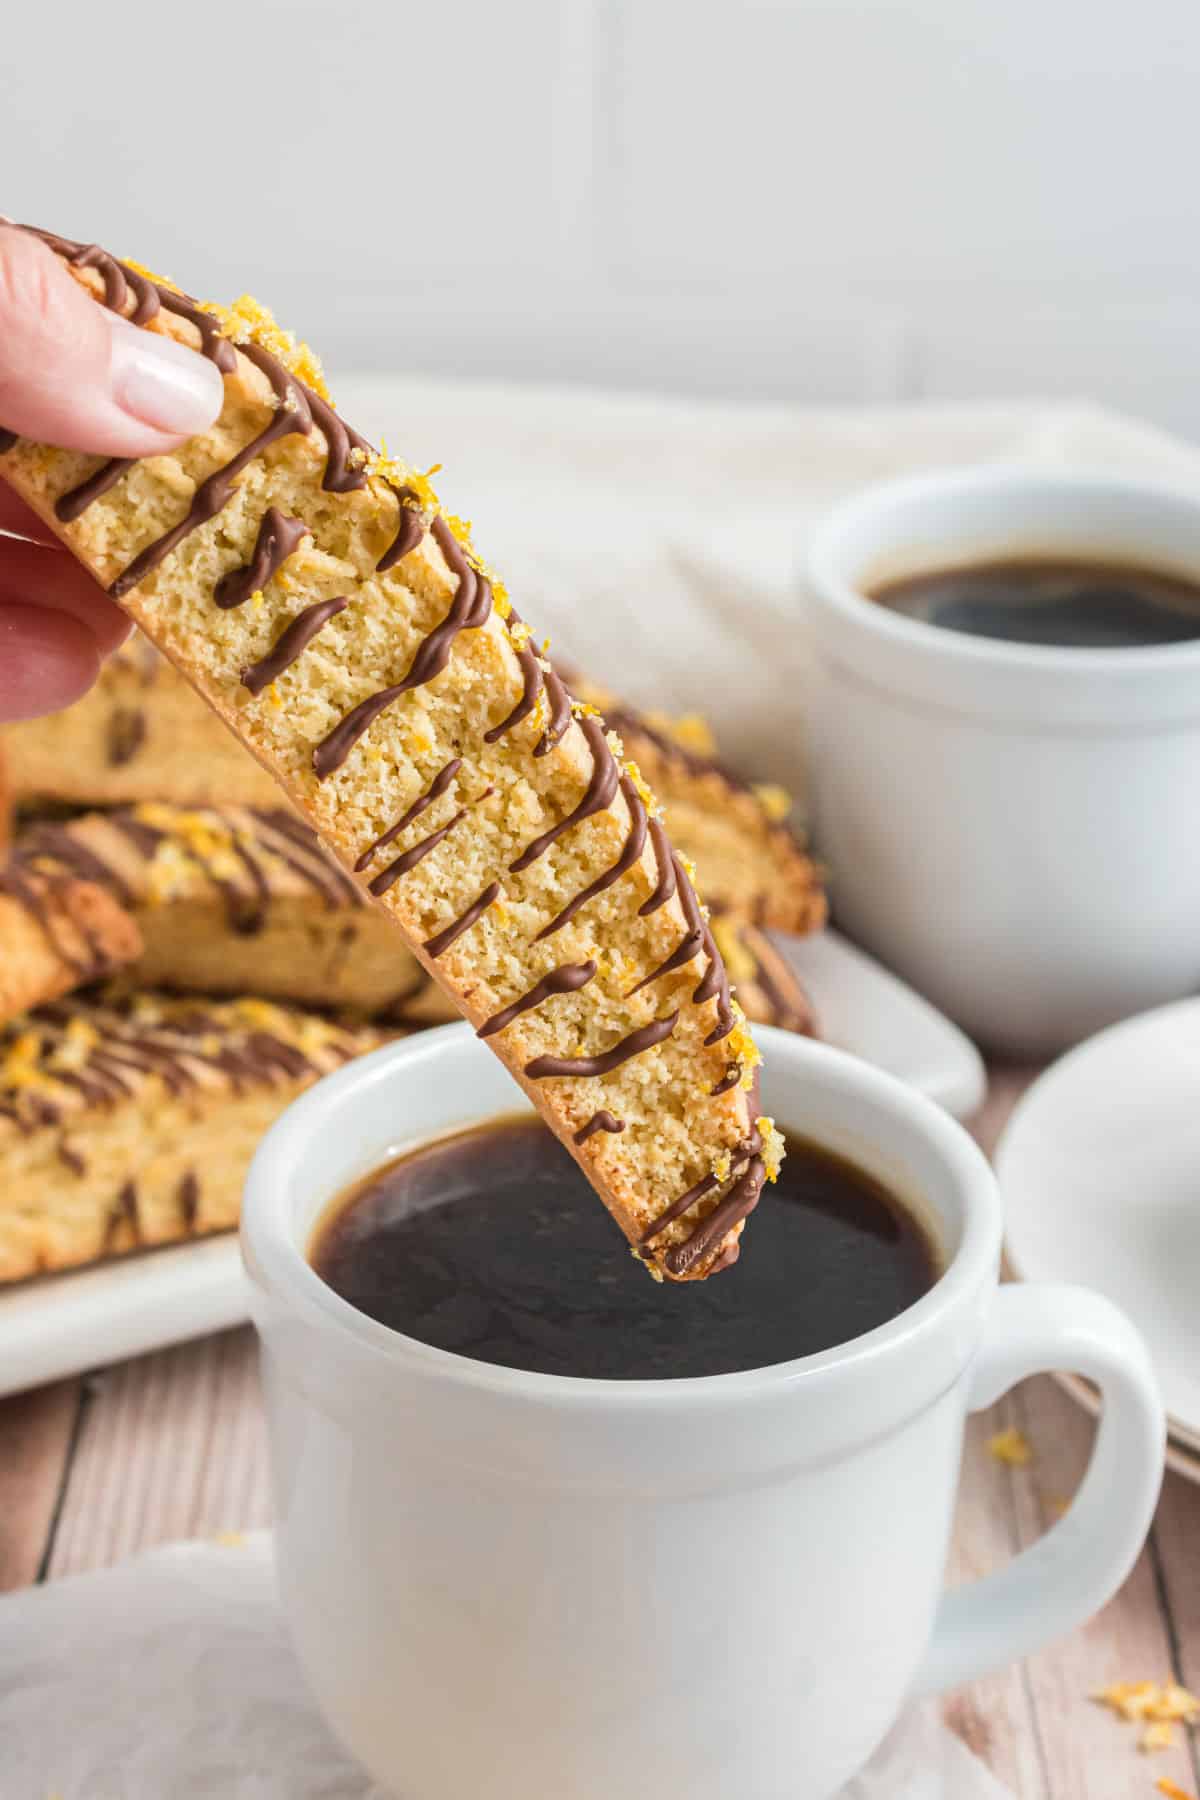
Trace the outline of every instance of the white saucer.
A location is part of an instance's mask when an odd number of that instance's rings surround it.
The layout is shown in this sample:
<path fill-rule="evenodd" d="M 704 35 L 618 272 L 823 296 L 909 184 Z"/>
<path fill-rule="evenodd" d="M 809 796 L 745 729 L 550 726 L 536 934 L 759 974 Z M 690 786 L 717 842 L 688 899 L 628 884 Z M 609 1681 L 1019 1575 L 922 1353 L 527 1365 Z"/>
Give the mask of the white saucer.
<path fill-rule="evenodd" d="M 236 1235 L 228 1234 L 113 1261 L 74 1273 L 45 1277 L 0 1291 L 0 1395 L 241 1323 L 249 1315 Z M 813 998 L 825 1040 L 865 1057 L 930 1095 L 957 1116 L 965 1116 L 982 1104 L 985 1074 L 977 1051 L 959 1030 L 911 990 L 837 935 L 828 931 L 810 940 L 777 939 Z"/>
<path fill-rule="evenodd" d="M 1101 1290 L 1128 1313 L 1147 1339 L 1163 1389 L 1172 1435 L 1183 1449 L 1200 1450 L 1200 999 L 1188 999 L 1107 1029 L 1064 1057 L 1032 1086 L 1015 1110 L 996 1150 L 995 1163 L 1006 1205 L 1008 1262 L 1019 1279 L 1075 1282 Z"/>

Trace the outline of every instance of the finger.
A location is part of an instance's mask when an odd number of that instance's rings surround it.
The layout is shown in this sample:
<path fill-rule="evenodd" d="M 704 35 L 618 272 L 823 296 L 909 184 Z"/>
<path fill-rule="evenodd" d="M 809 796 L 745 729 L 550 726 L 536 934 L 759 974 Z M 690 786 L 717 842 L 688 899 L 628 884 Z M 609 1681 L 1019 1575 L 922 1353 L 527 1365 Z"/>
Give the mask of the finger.
<path fill-rule="evenodd" d="M 18 720 L 61 709 L 76 700 L 92 685 L 100 667 L 100 654 L 93 634 L 73 616 L 37 607 L 0 604 L 0 720 Z"/>
<path fill-rule="evenodd" d="M 21 537 L 49 545 L 58 545 L 59 541 L 50 529 L 4 480 L 0 477 L 0 532 L 14 533 Z"/>
<path fill-rule="evenodd" d="M 12 539 L 0 541 L 0 604 L 17 602 L 23 606 L 39 606 L 72 616 L 91 633 L 101 654 L 108 654 L 125 640 L 131 627 L 128 617 L 109 599 L 95 581 L 67 553 Z"/>
<path fill-rule="evenodd" d="M 94 302 L 41 241 L 15 227 L 0 225 L 0 426 L 40 441 L 109 456 L 147 456 L 162 452 L 212 423 L 222 406 L 223 389 L 220 374 L 208 360 L 163 335 L 138 328 Z"/>

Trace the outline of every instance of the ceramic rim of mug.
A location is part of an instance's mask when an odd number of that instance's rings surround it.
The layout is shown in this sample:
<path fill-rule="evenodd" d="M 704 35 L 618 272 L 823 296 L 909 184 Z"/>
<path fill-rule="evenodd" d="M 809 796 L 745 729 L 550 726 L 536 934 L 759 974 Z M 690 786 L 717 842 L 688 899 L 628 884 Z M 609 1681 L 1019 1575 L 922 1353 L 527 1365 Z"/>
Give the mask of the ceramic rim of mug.
<path fill-rule="evenodd" d="M 367 1159 L 348 1157 L 341 1180 L 300 1226 L 291 1211 L 292 1184 L 315 1135 L 337 1130 L 341 1112 L 366 1089 L 401 1085 L 435 1073 L 437 1061 L 470 1052 L 490 1058 L 467 1025 L 452 1023 L 388 1045 L 323 1078 L 290 1106 L 260 1142 L 246 1179 L 241 1230 L 242 1251 L 248 1274 L 288 1308 L 417 1375 L 425 1371 L 467 1386 L 538 1400 L 577 1398 L 622 1407 L 701 1404 L 797 1388 L 935 1335 L 948 1313 L 995 1277 L 1002 1231 L 1000 1198 L 989 1163 L 966 1131 L 934 1102 L 889 1074 L 843 1051 L 769 1027 L 757 1027 L 766 1065 L 791 1063 L 787 1078 L 803 1080 L 805 1069 L 824 1069 L 837 1085 L 856 1094 L 864 1115 L 888 1113 L 906 1133 L 920 1136 L 941 1166 L 956 1197 L 958 1242 L 952 1249 L 942 1231 L 936 1237 L 946 1265 L 930 1289 L 894 1319 L 838 1346 L 763 1368 L 710 1375 L 639 1380 L 559 1375 L 495 1365 L 431 1346 L 375 1320 L 343 1299 L 316 1273 L 307 1256 L 314 1227 L 338 1193 L 426 1137 L 421 1132 L 382 1146 Z M 500 1114 L 494 1107 L 452 1128 L 466 1130 Z M 820 1144 L 819 1128 L 806 1128 L 806 1136 Z M 514 1085 L 514 1107 L 524 1099 Z M 789 1125 L 784 1104 L 780 1123 Z"/>
<path fill-rule="evenodd" d="M 869 597 L 869 588 L 895 579 L 992 562 L 1050 557 L 1141 565 L 1200 584 L 1200 498 L 1179 484 L 1038 465 L 986 464 L 936 471 L 868 487 L 839 504 L 816 530 L 805 561 L 816 644 L 840 656 L 857 673 L 951 712 L 990 711 L 1076 725 L 1152 723 L 1200 713 L 1200 639 L 1151 646 L 1052 646 L 977 636 L 908 617 Z"/>

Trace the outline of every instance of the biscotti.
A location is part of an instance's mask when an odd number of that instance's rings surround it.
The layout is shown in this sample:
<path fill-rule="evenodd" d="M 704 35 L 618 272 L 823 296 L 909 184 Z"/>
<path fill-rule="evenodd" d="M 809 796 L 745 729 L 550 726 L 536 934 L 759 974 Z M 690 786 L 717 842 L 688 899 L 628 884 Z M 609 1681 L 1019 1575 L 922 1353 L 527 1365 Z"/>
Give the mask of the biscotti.
<path fill-rule="evenodd" d="M 686 867 L 672 849 L 650 793 L 597 713 L 574 704 L 457 521 L 442 512 L 425 476 L 372 448 L 333 411 L 314 358 L 248 299 L 225 311 L 200 306 L 171 286 L 96 249 L 40 234 L 100 304 L 206 354 L 225 376 L 225 405 L 217 425 L 171 454 L 134 462 L 91 457 L 5 436 L 4 475 L 268 768 L 504 1062 L 582 1166 L 652 1273 L 699 1279 L 734 1260 L 742 1227 L 781 1151 L 771 1122 L 758 1116 L 755 1049 Z"/>
<path fill-rule="evenodd" d="M 236 1225 L 245 1169 L 261 1135 L 289 1102 L 322 1074 L 385 1041 L 385 1033 L 352 1029 L 255 999 L 204 1004 L 136 994 L 117 1004 L 74 999 L 37 1010 L 0 1030 L 0 1282 L 72 1267 L 130 1250 L 187 1239 Z"/>
<path fill-rule="evenodd" d="M 821 1031 L 814 1006 L 799 977 L 777 944 L 759 927 L 730 915 L 714 916 L 713 929 L 740 1000 L 749 1018 L 800 1035 L 818 1037 Z"/>
<path fill-rule="evenodd" d="M 184 809 L 156 802 L 52 822 L 31 822 L 20 831 L 10 866 L 10 877 L 80 879 L 103 888 L 117 906 L 128 910 L 142 942 L 131 977 L 139 987 L 231 995 L 250 993 L 330 1008 L 431 1022 L 456 1016 L 441 993 L 430 1007 L 431 980 L 384 916 L 365 903 L 358 886 L 325 856 L 310 829 L 285 807 Z M 7 941 L 0 930 L 0 961 Z"/>
<path fill-rule="evenodd" d="M 277 808 L 283 803 L 277 784 L 238 743 L 177 673 L 138 633 L 104 662 L 91 692 L 60 712 L 0 728 L 0 749 L 6 752 L 10 784 L 17 803 L 26 808 L 52 802 L 84 808 L 163 801 L 187 807 L 228 803 Z"/>
<path fill-rule="evenodd" d="M 94 982 L 133 962 L 142 953 L 142 940 L 134 920 L 104 884 L 78 879 L 62 868 L 43 870 L 32 864 L 11 863 L 0 868 L 0 1023 L 86 983 Z"/>
<path fill-rule="evenodd" d="M 276 809 L 282 804 L 278 787 L 171 665 L 138 633 L 104 665 L 94 689 L 62 713 L 18 723 L 0 732 L 8 751 L 11 786 L 26 809 L 50 802 L 95 808 L 158 801 L 186 807 L 223 806 Z M 625 747 L 658 797 L 669 838 L 696 866 L 698 886 L 712 907 L 800 935 L 820 928 L 827 914 L 821 872 L 785 821 L 787 798 L 781 790 L 749 784 L 720 760 L 710 731 L 699 718 L 673 720 L 640 714 L 580 671 L 564 676 L 574 697 L 596 706 L 619 731 Z"/>
<path fill-rule="evenodd" d="M 671 838 L 694 862 L 700 889 L 713 909 L 738 913 L 757 924 L 803 936 L 823 927 L 828 914 L 822 872 L 787 821 L 791 801 L 782 789 L 748 783 L 718 758 L 716 743 L 704 721 L 694 717 L 678 721 L 648 716 L 629 707 L 609 690 L 574 670 L 569 678 L 573 693 L 598 707 L 660 799 L 664 823 Z"/>

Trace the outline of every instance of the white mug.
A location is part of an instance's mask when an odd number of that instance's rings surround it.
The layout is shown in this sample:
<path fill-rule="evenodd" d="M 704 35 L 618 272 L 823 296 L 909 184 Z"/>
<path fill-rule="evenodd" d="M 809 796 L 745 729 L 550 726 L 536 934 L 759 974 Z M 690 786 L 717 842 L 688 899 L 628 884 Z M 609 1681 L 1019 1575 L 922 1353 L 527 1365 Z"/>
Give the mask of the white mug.
<path fill-rule="evenodd" d="M 865 597 L 871 585 L 906 575 L 1008 557 L 1082 555 L 1200 576 L 1200 496 L 1120 478 L 987 466 L 881 485 L 836 509 L 810 545 L 808 584 L 816 666 L 811 703 L 810 751 L 814 834 L 830 867 L 835 914 L 850 932 L 901 972 L 976 1037 L 1007 1051 L 1050 1053 L 1130 1014 L 1194 992 L 1200 984 L 1200 642 L 1150 648 L 1055 648 L 978 638 L 903 617 Z"/>
<path fill-rule="evenodd" d="M 1127 1320 L 1103 1297 L 1069 1287 L 997 1287 L 1002 1214 L 992 1170 L 969 1136 L 933 1103 L 866 1064 L 822 1045 L 764 1028 L 764 1105 L 786 1126 L 855 1161 L 912 1204 L 942 1245 L 947 1267 L 931 1291 L 889 1324 L 821 1354 L 743 1374 L 641 1382 L 556 1377 L 487 1365 L 423 1345 L 360 1314 L 323 1283 L 305 1257 L 314 1224 L 340 1190 L 414 1140 L 525 1105 L 504 1069 L 458 1024 L 394 1044 L 328 1077 L 295 1104 L 265 1137 L 249 1173 L 241 1232 L 262 1354 L 274 1473 L 280 1589 L 300 1658 L 328 1720 L 377 1781 L 409 1800 L 614 1800 L 824 1800 L 865 1763 L 909 1696 L 971 1679 L 1075 1626 L 1112 1595 L 1137 1557 L 1161 1482 L 1165 1422 L 1145 1347 Z M 1104 1411 L 1092 1463 L 1068 1516 L 1001 1572 L 940 1598 L 965 1417 L 1031 1374 L 1073 1369 L 1099 1385 Z"/>

